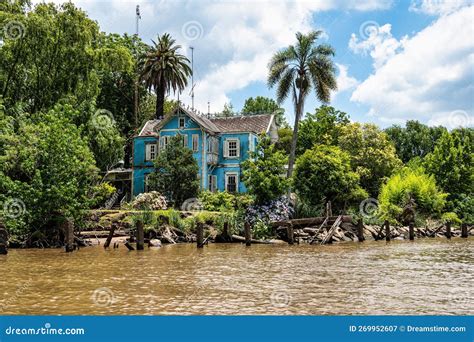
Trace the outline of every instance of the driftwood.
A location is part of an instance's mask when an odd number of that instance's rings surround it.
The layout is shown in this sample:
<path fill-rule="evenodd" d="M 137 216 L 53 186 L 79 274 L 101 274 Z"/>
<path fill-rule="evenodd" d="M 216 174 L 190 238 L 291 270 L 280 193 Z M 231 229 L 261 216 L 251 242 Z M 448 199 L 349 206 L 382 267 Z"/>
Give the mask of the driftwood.
<path fill-rule="evenodd" d="M 321 242 L 321 246 L 322 245 L 330 241 L 336 230 L 338 228 L 342 221 L 342 215 L 340 215 L 333 224 L 332 226 L 325 237 L 323 239 Z"/>
<path fill-rule="evenodd" d="M 296 219 L 284 221 L 277 221 L 271 223 L 272 227 L 288 226 L 291 222 L 295 229 L 302 228 L 310 226 L 321 225 L 326 219 L 326 217 L 314 217 L 312 218 L 308 218 Z M 339 215 L 343 217 L 341 222 L 352 222 L 352 216 L 348 215 Z M 327 221 L 334 221 L 340 216 L 329 216 Z"/>
<path fill-rule="evenodd" d="M 126 241 L 124 245 L 126 246 L 128 250 L 129 250 L 131 251 L 136 249 L 131 245 L 129 241 Z"/>
<path fill-rule="evenodd" d="M 233 241 L 238 242 L 246 243 L 246 238 L 241 236 L 235 235 L 233 235 L 231 236 Z M 270 241 L 261 240 L 251 239 L 251 243 L 260 244 L 272 244 L 272 242 Z"/>
<path fill-rule="evenodd" d="M 317 237 L 320 232 L 321 232 L 323 228 L 327 223 L 329 219 L 329 217 L 328 215 L 320 226 L 315 233 L 313 237 L 309 243 L 312 244 L 313 244 L 314 241 Z"/>

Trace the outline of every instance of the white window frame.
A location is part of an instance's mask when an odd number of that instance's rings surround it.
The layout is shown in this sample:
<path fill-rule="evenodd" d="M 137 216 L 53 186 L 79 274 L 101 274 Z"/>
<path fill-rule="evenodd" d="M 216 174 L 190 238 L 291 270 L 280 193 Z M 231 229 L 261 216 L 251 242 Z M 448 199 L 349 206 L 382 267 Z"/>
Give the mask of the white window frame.
<path fill-rule="evenodd" d="M 165 135 L 160 137 L 160 145 L 159 150 L 162 151 L 164 150 L 169 143 L 171 136 Z"/>
<path fill-rule="evenodd" d="M 192 151 L 194 152 L 198 152 L 199 150 L 199 135 L 197 134 L 192 134 Z"/>
<path fill-rule="evenodd" d="M 186 124 L 186 122 L 185 117 L 178 117 L 178 128 L 185 128 Z M 181 122 L 183 122 L 182 126 L 181 123 Z"/>
<path fill-rule="evenodd" d="M 240 156 L 240 139 L 236 138 L 226 138 L 224 142 L 224 156 L 225 158 L 234 159 L 238 159 Z M 230 144 L 231 142 L 235 142 L 236 144 L 236 149 L 235 147 L 236 154 L 235 156 L 231 156 L 230 153 Z"/>
<path fill-rule="evenodd" d="M 235 184 L 236 188 L 234 193 L 238 193 L 239 191 L 239 176 L 237 172 L 226 172 L 225 175 L 225 191 L 230 192 L 228 189 L 229 182 L 229 178 L 231 177 L 235 177 Z"/>
<path fill-rule="evenodd" d="M 145 161 L 152 161 L 156 158 L 157 154 L 157 144 L 155 143 L 146 143 L 145 146 Z"/>
<path fill-rule="evenodd" d="M 217 190 L 217 176 L 215 175 L 208 175 L 208 190 L 212 192 L 216 192 Z"/>
<path fill-rule="evenodd" d="M 183 139 L 183 145 L 184 147 L 188 147 L 188 135 L 186 134 L 180 134 L 180 135 Z"/>

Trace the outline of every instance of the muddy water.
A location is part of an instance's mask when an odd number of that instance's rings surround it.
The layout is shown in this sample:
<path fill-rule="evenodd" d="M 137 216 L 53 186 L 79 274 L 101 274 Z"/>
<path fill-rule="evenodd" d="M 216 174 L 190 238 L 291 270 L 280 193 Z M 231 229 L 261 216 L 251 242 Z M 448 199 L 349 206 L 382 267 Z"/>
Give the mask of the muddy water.
<path fill-rule="evenodd" d="M 276 314 L 333 314 L 456 314 L 461 315 L 474 314 L 474 240 L 425 239 L 412 242 L 406 241 L 350 243 L 327 246 L 254 245 L 249 248 L 235 244 L 220 244 L 210 245 L 201 250 L 190 244 L 167 246 L 163 248 L 129 252 L 122 246 L 116 250 L 105 250 L 100 247 L 91 247 L 69 254 L 59 250 L 11 250 L 7 256 L 0 256 L 0 314 L 98 314 L 129 315 Z"/>

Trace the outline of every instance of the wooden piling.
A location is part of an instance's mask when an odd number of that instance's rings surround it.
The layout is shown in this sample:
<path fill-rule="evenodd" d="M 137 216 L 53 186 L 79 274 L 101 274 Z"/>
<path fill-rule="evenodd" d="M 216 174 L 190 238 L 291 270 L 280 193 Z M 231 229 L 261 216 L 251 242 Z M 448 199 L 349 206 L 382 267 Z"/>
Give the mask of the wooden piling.
<path fill-rule="evenodd" d="M 290 221 L 288 227 L 287 225 L 287 229 L 288 243 L 291 245 L 295 244 L 294 243 L 294 230 L 293 226 Z"/>
<path fill-rule="evenodd" d="M 467 223 L 462 223 L 461 228 L 461 238 L 468 238 L 468 228 Z"/>
<path fill-rule="evenodd" d="M 204 226 L 202 222 L 199 222 L 197 225 L 197 248 L 203 248 L 204 244 Z"/>
<path fill-rule="evenodd" d="M 137 237 L 136 235 L 137 241 L 137 242 L 136 246 L 137 250 L 144 250 L 144 225 L 143 221 L 140 220 L 136 222 L 136 231 Z"/>
<path fill-rule="evenodd" d="M 1 222 L 0 223 L 0 255 L 7 255 L 8 253 L 8 233 Z"/>
<path fill-rule="evenodd" d="M 250 246 L 251 244 L 251 228 L 249 223 L 247 222 L 245 222 L 244 227 L 245 232 L 245 236 L 246 246 Z"/>
<path fill-rule="evenodd" d="M 364 227 L 362 218 L 360 218 L 357 223 L 357 234 L 358 240 L 359 242 L 363 242 L 365 240 L 364 233 Z"/>
<path fill-rule="evenodd" d="M 409 224 L 409 240 L 412 240 L 413 242 L 414 238 L 414 224 L 415 223 L 411 222 Z"/>
<path fill-rule="evenodd" d="M 124 245 L 126 246 L 129 251 L 135 250 L 135 248 L 131 245 L 129 241 L 126 241 Z"/>
<path fill-rule="evenodd" d="M 67 219 L 64 221 L 64 225 L 65 243 L 65 251 L 69 253 L 74 251 L 74 226 L 71 220 Z"/>
<path fill-rule="evenodd" d="M 449 239 L 451 239 L 452 235 L 451 230 L 451 222 L 447 222 L 446 225 L 446 237 Z"/>
<path fill-rule="evenodd" d="M 111 228 L 110 228 L 108 236 L 105 243 L 104 244 L 104 248 L 107 249 L 110 245 L 112 239 L 116 228 L 116 224 L 112 224 Z M 114 247 L 115 249 L 115 245 L 114 243 Z"/>
<path fill-rule="evenodd" d="M 385 228 L 385 235 L 386 241 L 390 241 L 391 240 L 390 225 L 388 220 L 385 220 L 384 224 Z"/>

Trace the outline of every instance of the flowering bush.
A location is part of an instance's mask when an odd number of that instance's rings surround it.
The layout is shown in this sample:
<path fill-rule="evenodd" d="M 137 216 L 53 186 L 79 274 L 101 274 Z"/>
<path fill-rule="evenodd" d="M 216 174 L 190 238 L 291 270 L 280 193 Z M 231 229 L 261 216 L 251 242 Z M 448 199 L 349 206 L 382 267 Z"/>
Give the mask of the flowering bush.
<path fill-rule="evenodd" d="M 252 205 L 247 208 L 245 217 L 246 221 L 253 225 L 260 221 L 261 221 L 267 224 L 273 221 L 279 221 L 288 220 L 292 216 L 294 211 L 290 204 L 288 199 L 285 195 L 275 200 L 271 201 L 266 204 L 262 205 Z"/>
<path fill-rule="evenodd" d="M 167 209 L 167 203 L 165 197 L 160 194 L 160 193 L 155 191 L 151 191 L 151 192 L 139 194 L 132 203 L 132 207 L 135 209 L 144 210 L 163 210 Z"/>

